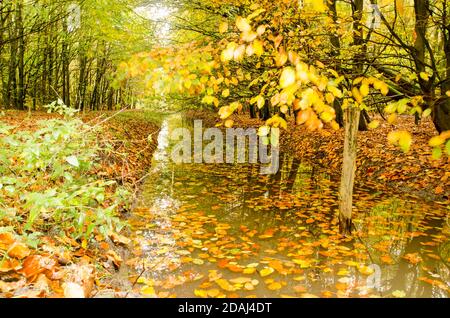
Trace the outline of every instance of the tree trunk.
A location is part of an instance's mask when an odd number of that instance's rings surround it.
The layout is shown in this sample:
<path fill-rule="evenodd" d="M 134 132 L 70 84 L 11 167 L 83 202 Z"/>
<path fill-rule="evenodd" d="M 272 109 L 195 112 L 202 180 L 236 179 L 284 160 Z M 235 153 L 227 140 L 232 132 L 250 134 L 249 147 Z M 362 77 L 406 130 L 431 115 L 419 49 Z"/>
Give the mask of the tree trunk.
<path fill-rule="evenodd" d="M 18 40 L 18 84 L 17 93 L 16 108 L 23 110 L 25 109 L 25 90 L 24 79 L 25 75 L 24 68 L 25 43 L 24 35 L 23 16 L 23 4 L 21 0 L 17 4 L 16 13 L 16 17 Z"/>
<path fill-rule="evenodd" d="M 66 106 L 70 107 L 70 70 L 69 65 L 70 67 L 69 52 L 69 38 L 67 21 L 65 19 L 63 22 L 63 35 L 64 37 L 62 43 L 62 65 L 63 71 L 62 69 L 63 89 L 63 99 Z"/>
<path fill-rule="evenodd" d="M 356 168 L 357 144 L 357 138 L 360 115 L 360 109 L 356 107 L 351 107 L 344 110 L 345 133 L 343 160 L 341 180 L 339 195 L 340 202 L 339 206 L 340 212 L 339 216 L 340 228 L 341 233 L 345 235 L 351 234 L 352 228 L 352 202 L 353 190 Z"/>
<path fill-rule="evenodd" d="M 270 119 L 271 116 L 268 102 L 266 101 L 265 105 L 263 107 L 259 112 L 260 118 L 261 119 L 265 121 L 269 119 Z"/>
<path fill-rule="evenodd" d="M 450 99 L 446 96 L 445 96 L 436 101 L 436 102 L 433 108 L 433 120 L 436 130 L 440 133 L 450 130 Z"/>
<path fill-rule="evenodd" d="M 339 194 L 339 214 L 340 232 L 344 235 L 350 235 L 352 231 L 352 202 L 353 191 L 356 169 L 357 143 L 357 137 L 360 121 L 361 111 L 358 104 L 354 107 L 350 107 L 344 110 L 344 125 L 345 131 L 344 144 L 343 161 L 341 179 Z M 363 43 L 363 28 L 361 23 L 364 6 L 364 0 L 355 0 L 352 4 L 353 28 L 353 45 L 358 48 L 359 52 L 355 55 L 354 60 L 355 64 L 354 73 L 358 76 L 362 73 L 365 54 L 363 50 L 359 48 Z"/>

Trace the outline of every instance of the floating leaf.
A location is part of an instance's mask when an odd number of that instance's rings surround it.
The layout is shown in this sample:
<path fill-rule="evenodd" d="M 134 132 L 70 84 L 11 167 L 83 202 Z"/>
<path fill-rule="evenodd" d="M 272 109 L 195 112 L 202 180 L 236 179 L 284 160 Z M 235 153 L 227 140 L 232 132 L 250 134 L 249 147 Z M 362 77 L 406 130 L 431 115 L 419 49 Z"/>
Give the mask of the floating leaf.
<path fill-rule="evenodd" d="M 392 295 L 397 298 L 402 298 L 406 297 L 406 293 L 404 291 L 396 290 L 393 293 L 392 291 Z"/>
<path fill-rule="evenodd" d="M 214 282 L 220 287 L 225 290 L 228 291 L 235 291 L 235 289 L 227 280 L 223 279 L 218 279 Z"/>
<path fill-rule="evenodd" d="M 270 267 L 267 267 L 259 271 L 260 275 L 263 277 L 265 277 L 271 275 L 274 271 L 274 269 Z"/>
<path fill-rule="evenodd" d="M 202 290 L 196 289 L 194 291 L 194 295 L 198 297 L 205 298 L 209 297 L 208 296 L 208 292 L 206 290 Z"/>
<path fill-rule="evenodd" d="M 282 288 L 282 284 L 278 282 L 273 282 L 275 283 L 272 283 L 267 286 L 269 290 L 276 291 L 274 290 L 278 290 Z"/>

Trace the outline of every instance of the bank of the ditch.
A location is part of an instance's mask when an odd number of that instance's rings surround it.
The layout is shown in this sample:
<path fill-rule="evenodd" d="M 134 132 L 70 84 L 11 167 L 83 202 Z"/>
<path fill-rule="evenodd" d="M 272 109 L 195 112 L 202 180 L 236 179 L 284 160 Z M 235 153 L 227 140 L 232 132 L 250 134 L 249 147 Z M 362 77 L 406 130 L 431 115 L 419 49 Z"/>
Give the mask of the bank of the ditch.
<path fill-rule="evenodd" d="M 124 261 L 123 255 L 129 242 L 126 228 L 114 230 L 105 235 L 96 228 L 89 238 L 81 236 L 75 238 L 73 226 L 63 229 L 58 228 L 57 222 L 52 215 L 53 211 L 46 202 L 39 202 L 42 206 L 39 217 L 32 226 L 27 226 L 32 208 L 23 197 L 24 192 L 13 196 L 1 191 L 14 191 L 15 179 L 25 180 L 29 177 L 33 179 L 32 169 L 19 176 L 15 166 L 23 163 L 20 155 L 9 157 L 11 153 L 4 149 L 0 149 L 1 168 L 11 172 L 11 177 L 0 182 L 0 297 L 93 297 L 101 295 L 114 295 L 121 287 L 113 285 L 115 278 Z M 117 113 L 111 112 L 104 113 L 94 112 L 83 114 L 78 117 L 94 131 L 93 141 L 90 146 L 97 148 L 94 168 L 82 173 L 73 173 L 75 178 L 88 176 L 91 183 L 85 187 L 106 182 L 110 182 L 102 190 L 104 194 L 98 192 L 99 186 L 93 186 L 92 197 L 95 202 L 95 208 L 84 207 L 83 214 L 79 217 L 88 219 L 94 213 L 101 211 L 112 214 L 114 218 L 124 221 L 137 189 L 151 163 L 153 153 L 157 146 L 157 138 L 163 114 L 138 111 L 126 111 Z M 53 119 L 62 119 L 61 116 L 39 112 L 3 111 L 0 117 L 1 130 L 0 136 L 5 143 L 27 140 L 24 135 L 32 135 Z M 58 168 L 54 166 L 39 167 L 40 175 L 45 177 L 38 183 L 32 180 L 20 187 L 43 197 L 50 196 L 62 182 L 63 177 L 54 179 L 51 174 Z M 33 153 L 37 156 L 44 147 L 47 137 L 52 136 L 51 129 L 39 136 Z M 117 188 L 123 189 L 127 193 L 120 206 L 112 205 L 110 197 L 117 196 Z M 82 165 L 73 156 L 66 161 L 75 166 Z M 96 216 L 96 226 L 101 225 L 102 216 Z M 110 223 L 110 219 L 106 217 L 104 222 Z M 79 195 L 79 191 L 74 193 L 74 197 Z M 64 218 L 64 212 L 58 218 Z M 85 231 L 90 225 L 86 223 Z"/>

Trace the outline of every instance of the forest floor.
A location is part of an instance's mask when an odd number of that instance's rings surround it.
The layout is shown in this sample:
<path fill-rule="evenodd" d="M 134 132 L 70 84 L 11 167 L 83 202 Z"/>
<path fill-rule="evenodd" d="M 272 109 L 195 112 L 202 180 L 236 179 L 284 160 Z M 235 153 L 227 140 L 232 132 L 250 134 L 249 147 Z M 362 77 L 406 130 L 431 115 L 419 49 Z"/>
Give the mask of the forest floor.
<path fill-rule="evenodd" d="M 124 251 L 129 241 L 126 237 L 114 232 L 108 238 L 98 234 L 90 242 L 80 239 L 76 240 L 68 235 L 61 238 L 52 237 L 51 230 L 43 235 L 38 246 L 30 249 L 25 243 L 27 235 L 23 229 L 26 219 L 14 225 L 16 233 L 4 232 L 0 224 L 0 297 L 94 297 L 108 287 L 122 264 Z M 98 144 L 106 143 L 113 149 L 104 153 L 97 168 L 88 172 L 98 180 L 113 180 L 136 194 L 147 169 L 151 165 L 152 155 L 157 145 L 157 138 L 161 121 L 159 115 L 143 112 L 128 111 L 119 113 L 109 112 L 91 112 L 81 115 L 83 122 L 91 126 L 101 127 L 98 134 Z M 38 128 L 39 121 L 62 118 L 61 116 L 39 112 L 5 111 L 0 119 L 6 124 L 14 126 L 14 131 L 33 132 Z M 121 213 L 128 213 L 126 209 Z"/>
<path fill-rule="evenodd" d="M 413 116 L 404 116 L 399 119 L 395 126 L 383 122 L 378 129 L 359 133 L 356 182 L 360 185 L 377 190 L 401 194 L 405 194 L 427 200 L 440 202 L 446 205 L 450 204 L 450 158 L 444 157 L 439 160 L 434 160 L 431 155 L 432 149 L 428 144 L 429 139 L 437 134 L 431 120 L 424 120 L 416 127 Z M 280 144 L 282 152 L 288 152 L 305 162 L 320 168 L 338 181 L 342 159 L 344 133 L 342 129 L 336 132 L 330 129 L 312 132 L 301 126 L 296 126 L 292 119 L 289 131 L 282 131 Z M 397 147 L 390 145 L 387 140 L 388 133 L 394 130 L 405 130 L 413 133 L 413 144 L 409 153 L 405 154 Z M 213 126 L 220 122 L 215 113 L 208 111 L 188 111 L 187 116 L 191 118 L 203 120 L 205 126 Z M 262 126 L 262 122 L 258 119 L 252 119 L 246 115 L 233 115 L 234 126 L 246 128 Z"/>

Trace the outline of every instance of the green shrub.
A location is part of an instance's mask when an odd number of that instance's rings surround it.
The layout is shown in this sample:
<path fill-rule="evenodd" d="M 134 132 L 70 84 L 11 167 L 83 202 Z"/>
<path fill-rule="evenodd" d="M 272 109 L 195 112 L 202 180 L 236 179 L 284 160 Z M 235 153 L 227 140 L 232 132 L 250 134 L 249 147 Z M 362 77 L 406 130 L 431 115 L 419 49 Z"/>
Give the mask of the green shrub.
<path fill-rule="evenodd" d="M 125 204 L 124 199 L 127 195 L 127 190 L 117 185 L 115 181 L 107 180 L 99 177 L 94 173 L 99 167 L 99 156 L 104 146 L 100 147 L 97 137 L 97 133 L 94 128 L 73 117 L 74 111 L 59 101 L 48 106 L 49 111 L 56 111 L 65 118 L 39 121 L 37 131 L 17 131 L 0 120 L 0 227 L 15 224 L 15 231 L 23 233 L 31 230 L 71 234 L 75 238 L 89 238 L 97 231 L 105 235 L 111 230 L 120 230 L 123 225 L 117 216 L 118 207 Z M 20 229 L 18 224 L 24 224 Z"/>

